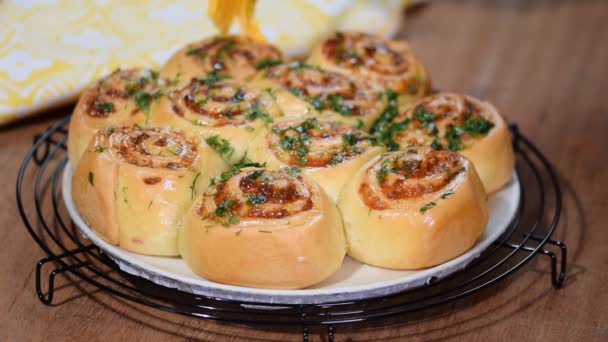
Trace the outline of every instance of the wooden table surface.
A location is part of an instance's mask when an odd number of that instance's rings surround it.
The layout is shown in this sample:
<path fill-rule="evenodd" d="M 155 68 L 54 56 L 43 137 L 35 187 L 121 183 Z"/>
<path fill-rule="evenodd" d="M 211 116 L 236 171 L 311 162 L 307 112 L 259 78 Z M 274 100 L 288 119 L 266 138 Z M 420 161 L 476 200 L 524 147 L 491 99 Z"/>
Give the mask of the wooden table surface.
<path fill-rule="evenodd" d="M 460 301 L 438 308 L 421 320 L 394 319 L 358 326 L 336 327 L 336 340 L 465 340 L 469 341 L 526 340 L 608 341 L 608 333 L 608 168 L 608 45 L 608 1 L 600 0 L 522 0 L 480 1 L 437 1 L 408 20 L 405 31 L 415 49 L 429 67 L 436 87 L 467 93 L 492 101 L 513 122 L 538 145 L 557 170 L 564 190 L 564 212 L 555 237 L 565 241 L 569 249 L 569 274 L 564 288 L 556 290 L 550 286 L 548 260 L 538 257 L 504 282 Z M 69 107 L 45 113 L 42 117 L 0 130 L 0 163 L 3 175 L 0 179 L 1 227 L 0 238 L 0 341 L 92 341 L 223 340 L 240 341 L 263 340 L 302 340 L 299 328 L 246 327 L 194 319 L 157 311 L 120 300 L 81 283 L 75 285 L 63 276 L 58 277 L 57 305 L 50 307 L 39 303 L 34 290 L 34 264 L 45 256 L 26 231 L 18 214 L 14 191 L 17 170 L 34 134 L 42 131 L 68 111 Z M 325 340 L 318 331 L 312 330 L 310 340 Z"/>

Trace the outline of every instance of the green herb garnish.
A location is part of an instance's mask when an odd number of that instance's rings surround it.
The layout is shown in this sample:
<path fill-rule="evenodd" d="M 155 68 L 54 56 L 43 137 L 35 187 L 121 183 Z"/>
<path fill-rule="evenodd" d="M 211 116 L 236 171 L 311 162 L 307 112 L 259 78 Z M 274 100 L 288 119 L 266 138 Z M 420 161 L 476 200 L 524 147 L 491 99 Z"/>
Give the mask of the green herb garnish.
<path fill-rule="evenodd" d="M 253 172 L 248 176 L 248 177 L 254 180 L 255 180 L 259 178 L 264 174 L 264 170 L 257 170 Z"/>
<path fill-rule="evenodd" d="M 413 118 L 417 120 L 426 125 L 434 121 L 437 117 L 437 115 L 431 112 L 430 112 L 423 108 L 417 108 L 413 115 Z"/>
<path fill-rule="evenodd" d="M 331 94 L 328 96 L 328 100 L 331 107 L 334 111 L 344 116 L 349 116 L 353 115 L 352 109 L 344 105 L 344 100 L 342 96 L 335 94 Z"/>
<path fill-rule="evenodd" d="M 297 88 L 289 88 L 288 91 L 292 94 L 296 96 L 301 96 L 303 95 L 303 91 L 301 89 Z"/>
<path fill-rule="evenodd" d="M 357 144 L 358 140 L 357 135 L 356 135 L 352 133 L 342 134 L 342 140 L 346 149 L 348 149 Z"/>
<path fill-rule="evenodd" d="M 245 94 L 242 88 L 239 88 L 231 98 L 230 101 L 238 103 L 239 102 L 243 102 L 244 100 L 244 96 Z"/>
<path fill-rule="evenodd" d="M 362 128 L 364 124 L 362 120 L 361 119 L 357 119 L 355 124 L 354 127 L 356 129 L 362 129 Z"/>
<path fill-rule="evenodd" d="M 398 94 L 388 87 L 384 92 L 388 100 L 388 104 L 383 111 L 378 119 L 373 123 L 370 133 L 377 134 L 384 130 L 387 125 L 397 116 L 398 112 L 397 100 Z"/>
<path fill-rule="evenodd" d="M 399 149 L 399 145 L 394 139 L 395 135 L 400 132 L 406 129 L 412 119 L 407 118 L 402 121 L 394 123 L 392 123 L 378 134 L 377 135 L 378 141 L 384 145 L 385 145 L 388 151 L 395 151 Z"/>
<path fill-rule="evenodd" d="M 294 166 L 290 166 L 288 167 L 284 167 L 283 169 L 288 175 L 293 176 L 299 175 L 301 171 L 298 167 Z"/>
<path fill-rule="evenodd" d="M 107 114 L 112 112 L 114 108 L 114 104 L 110 102 L 105 102 L 101 103 L 97 103 L 96 106 L 96 110 L 101 113 Z"/>
<path fill-rule="evenodd" d="M 234 203 L 234 200 L 230 199 L 224 199 L 216 208 L 213 212 L 213 213 L 216 217 L 223 218 L 231 209 Z"/>
<path fill-rule="evenodd" d="M 460 137 L 465 133 L 462 129 L 452 124 L 448 124 L 445 136 L 448 145 L 448 149 L 452 151 L 458 151 L 463 149 L 464 145 Z"/>
<path fill-rule="evenodd" d="M 474 137 L 487 134 L 494 126 L 494 123 L 482 117 L 476 118 L 472 115 L 467 117 L 464 121 L 462 125 L 462 129 L 467 133 Z"/>
<path fill-rule="evenodd" d="M 452 190 L 450 190 L 444 193 L 439 197 L 442 199 L 446 199 L 454 193 L 454 191 Z"/>
<path fill-rule="evenodd" d="M 322 101 L 317 97 L 312 97 L 310 100 L 310 102 L 313 107 L 314 108 L 319 111 L 324 109 L 324 105 Z"/>
<path fill-rule="evenodd" d="M 224 139 L 216 135 L 209 137 L 205 140 L 208 145 L 217 152 L 224 158 L 228 158 L 232 156 L 235 150 L 226 139 Z"/>
<path fill-rule="evenodd" d="M 239 173 L 242 168 L 249 167 L 265 167 L 266 163 L 261 164 L 261 163 L 254 162 L 248 159 L 245 155 L 238 161 L 232 165 L 231 169 L 222 173 L 219 177 L 211 178 L 210 181 L 210 185 L 215 185 L 226 181 L 235 175 Z M 264 170 L 258 170 L 261 172 Z M 258 172 L 259 171 L 254 172 L 254 173 Z"/>
<path fill-rule="evenodd" d="M 273 122 L 273 119 L 266 113 L 261 110 L 259 104 L 256 103 L 253 107 L 252 106 L 251 112 L 246 115 L 246 118 L 250 120 L 260 119 L 265 124 L 269 124 Z"/>
<path fill-rule="evenodd" d="M 394 168 L 393 167 L 393 161 L 390 160 L 392 159 L 386 159 L 382 161 L 380 169 L 377 171 L 376 175 L 377 181 L 378 183 L 382 183 L 386 177 L 386 176 L 395 172 Z"/>
<path fill-rule="evenodd" d="M 442 144 L 441 144 L 437 138 L 435 138 L 432 142 L 430 146 L 435 150 L 442 150 L 443 148 Z"/>
<path fill-rule="evenodd" d="M 330 163 L 333 165 L 339 164 L 343 162 L 344 160 L 344 156 L 341 154 L 337 154 L 332 157 Z"/>
<path fill-rule="evenodd" d="M 262 204 L 267 202 L 267 200 L 266 196 L 258 194 L 254 194 L 256 195 L 253 195 L 248 198 L 246 203 L 249 205 L 253 205 Z"/>
<path fill-rule="evenodd" d="M 155 100 L 159 98 L 164 94 L 159 90 L 154 93 L 150 93 L 140 90 L 135 92 L 133 99 L 138 109 L 144 112 L 148 113 L 150 108 L 151 103 Z"/>
<path fill-rule="evenodd" d="M 258 70 L 269 68 L 278 65 L 282 63 L 282 61 L 278 59 L 270 58 L 265 58 L 258 60 L 255 65 L 255 68 Z"/>
<path fill-rule="evenodd" d="M 211 85 L 215 84 L 222 80 L 229 78 L 230 78 L 230 76 L 225 74 L 220 74 L 219 71 L 214 69 L 210 72 L 209 72 L 205 78 L 200 80 L 205 84 L 210 85 Z"/>
<path fill-rule="evenodd" d="M 431 202 L 427 203 L 420 208 L 420 213 L 423 214 L 430 209 L 435 206 L 436 206 L 436 203 L 434 202 Z"/>
<path fill-rule="evenodd" d="M 95 145 L 95 152 L 100 153 L 104 151 L 105 151 L 106 148 L 102 146 L 97 145 L 96 147 Z"/>
<path fill-rule="evenodd" d="M 206 58 L 206 54 L 203 49 L 203 48 L 198 47 L 200 48 L 194 48 L 187 51 L 186 54 L 187 56 L 191 56 L 195 55 L 202 59 Z"/>
<path fill-rule="evenodd" d="M 230 42 L 225 43 L 219 50 L 216 56 L 218 62 L 219 62 L 223 61 L 225 57 L 229 54 L 233 52 L 236 47 L 236 42 L 232 41 L 228 41 Z"/>
<path fill-rule="evenodd" d="M 90 185 L 94 186 L 94 176 L 93 172 L 90 172 L 89 170 L 88 175 L 88 181 Z"/>
<path fill-rule="evenodd" d="M 194 197 L 196 194 L 196 183 L 201 174 L 199 171 L 194 178 L 189 188 L 191 189 L 191 199 L 194 199 Z"/>

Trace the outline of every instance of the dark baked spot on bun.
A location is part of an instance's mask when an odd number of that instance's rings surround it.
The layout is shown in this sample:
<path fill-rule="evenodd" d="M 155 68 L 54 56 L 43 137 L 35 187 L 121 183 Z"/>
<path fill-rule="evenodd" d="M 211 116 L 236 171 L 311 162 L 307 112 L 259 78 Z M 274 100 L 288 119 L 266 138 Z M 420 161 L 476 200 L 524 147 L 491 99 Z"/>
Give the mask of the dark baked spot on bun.
<path fill-rule="evenodd" d="M 163 179 L 160 177 L 146 177 L 148 178 L 144 178 L 143 180 L 145 184 L 152 185 L 160 182 Z"/>

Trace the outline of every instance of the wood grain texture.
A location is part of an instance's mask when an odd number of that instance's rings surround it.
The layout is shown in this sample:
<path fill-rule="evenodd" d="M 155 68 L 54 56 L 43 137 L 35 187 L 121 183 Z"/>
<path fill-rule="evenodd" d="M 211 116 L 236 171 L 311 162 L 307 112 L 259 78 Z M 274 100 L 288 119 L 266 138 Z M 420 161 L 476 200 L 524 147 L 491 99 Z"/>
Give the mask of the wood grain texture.
<path fill-rule="evenodd" d="M 547 340 L 604 341 L 608 338 L 608 249 L 608 154 L 605 149 L 608 142 L 608 31 L 608 2 L 601 0 L 541 0 L 465 1 L 437 1 L 408 21 L 405 35 L 429 67 L 436 88 L 468 93 L 494 102 L 501 111 L 537 144 L 555 166 L 565 191 L 563 217 L 555 236 L 565 241 L 569 248 L 570 269 L 566 286 L 558 291 L 550 287 L 547 259 L 537 258 L 505 281 L 465 299 L 413 318 L 397 318 L 354 326 L 336 326 L 336 341 L 400 340 L 419 341 L 465 340 L 470 341 L 542 341 Z M 19 164 L 31 144 L 33 135 L 44 130 L 69 108 L 46 113 L 45 117 L 0 130 L 0 163 L 3 175 L 0 179 L 1 222 L 0 243 L 0 341 L 151 341 L 170 340 L 285 341 L 302 339 L 298 328 L 250 327 L 199 320 L 164 313 L 123 301 L 62 276 L 58 277 L 57 305 L 48 308 L 38 301 L 34 288 L 34 265 L 44 255 L 23 227 L 15 203 L 14 185 Z M 320 330 L 312 329 L 311 340 L 322 340 Z"/>

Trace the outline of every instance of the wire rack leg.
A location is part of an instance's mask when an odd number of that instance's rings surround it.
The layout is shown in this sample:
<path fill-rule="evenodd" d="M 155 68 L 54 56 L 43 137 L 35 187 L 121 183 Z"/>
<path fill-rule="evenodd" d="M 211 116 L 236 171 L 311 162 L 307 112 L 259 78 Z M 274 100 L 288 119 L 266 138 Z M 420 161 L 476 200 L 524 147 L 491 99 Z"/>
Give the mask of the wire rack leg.
<path fill-rule="evenodd" d="M 87 251 L 94 247 L 93 245 L 83 247 L 69 251 L 54 257 L 48 257 L 40 260 L 36 265 L 36 290 L 39 300 L 46 305 L 51 305 L 54 297 L 55 283 L 55 277 L 67 271 L 71 271 L 81 267 L 90 265 L 89 261 L 57 267 L 50 273 L 48 279 L 47 294 L 45 295 L 42 289 L 42 269 L 48 262 L 56 262 L 67 257 L 72 257 L 77 254 Z"/>
<path fill-rule="evenodd" d="M 565 281 L 567 268 L 567 249 L 566 245 L 562 241 L 549 239 L 545 243 L 559 248 L 560 252 L 559 257 L 553 252 L 545 249 L 541 249 L 541 254 L 551 257 L 551 266 L 552 286 L 555 288 L 559 288 L 563 287 Z M 532 235 L 531 239 L 538 241 L 542 241 L 542 237 Z"/>
<path fill-rule="evenodd" d="M 567 268 L 567 246 L 561 241 L 549 239 L 544 244 L 549 244 L 560 248 L 560 252 L 559 257 L 553 252 L 544 248 L 541 248 L 537 251 L 542 255 L 548 256 L 551 261 L 551 280 L 553 288 L 562 288 L 565 281 Z M 506 247 L 514 249 L 518 249 L 518 251 L 524 251 L 531 252 L 535 251 L 535 248 L 526 245 L 522 246 L 517 244 L 509 243 L 504 243 L 501 247 Z M 530 239 L 537 241 L 542 241 L 544 238 L 532 235 Z"/>

